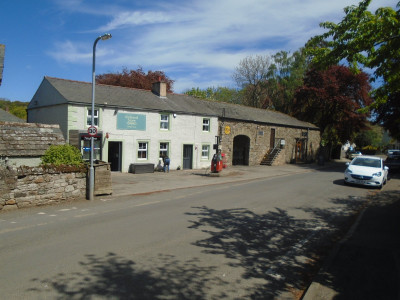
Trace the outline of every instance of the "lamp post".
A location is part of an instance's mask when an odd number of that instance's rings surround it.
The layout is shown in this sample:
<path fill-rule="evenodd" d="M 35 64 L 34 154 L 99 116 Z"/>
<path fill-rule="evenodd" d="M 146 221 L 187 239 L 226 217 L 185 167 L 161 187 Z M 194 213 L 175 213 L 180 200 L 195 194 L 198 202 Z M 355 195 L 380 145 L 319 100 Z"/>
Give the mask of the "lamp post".
<path fill-rule="evenodd" d="M 94 120 L 95 98 L 95 54 L 96 46 L 99 40 L 105 40 L 109 39 L 113 36 L 112 35 L 108 33 L 102 35 L 97 38 L 96 39 L 93 45 L 93 52 L 92 73 L 92 92 L 91 113 L 91 127 L 95 126 L 94 125 Z M 90 159 L 89 180 L 89 200 L 93 200 L 94 190 L 94 169 L 93 165 L 94 155 L 94 137 L 92 134 L 91 138 Z"/>

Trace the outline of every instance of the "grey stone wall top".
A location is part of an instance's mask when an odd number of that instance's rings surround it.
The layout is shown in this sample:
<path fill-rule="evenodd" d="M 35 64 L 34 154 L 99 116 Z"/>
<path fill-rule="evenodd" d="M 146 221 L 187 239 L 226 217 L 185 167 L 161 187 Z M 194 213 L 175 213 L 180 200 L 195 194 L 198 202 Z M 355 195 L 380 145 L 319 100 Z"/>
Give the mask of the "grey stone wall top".
<path fill-rule="evenodd" d="M 51 145 L 58 145 L 65 144 L 65 140 L 59 127 L 59 125 L 53 125 L 33 123 L 0 122 L 0 156 L 7 157 L 33 157 L 42 156 L 49 147 Z"/>

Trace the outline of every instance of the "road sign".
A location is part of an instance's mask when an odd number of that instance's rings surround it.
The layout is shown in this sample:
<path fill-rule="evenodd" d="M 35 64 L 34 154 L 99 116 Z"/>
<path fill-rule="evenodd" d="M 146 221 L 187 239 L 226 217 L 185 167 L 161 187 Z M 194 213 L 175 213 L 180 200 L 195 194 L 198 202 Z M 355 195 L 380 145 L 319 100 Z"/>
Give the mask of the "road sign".
<path fill-rule="evenodd" d="M 88 134 L 91 136 L 93 136 L 97 134 L 97 128 L 94 126 L 90 126 L 88 129 Z"/>

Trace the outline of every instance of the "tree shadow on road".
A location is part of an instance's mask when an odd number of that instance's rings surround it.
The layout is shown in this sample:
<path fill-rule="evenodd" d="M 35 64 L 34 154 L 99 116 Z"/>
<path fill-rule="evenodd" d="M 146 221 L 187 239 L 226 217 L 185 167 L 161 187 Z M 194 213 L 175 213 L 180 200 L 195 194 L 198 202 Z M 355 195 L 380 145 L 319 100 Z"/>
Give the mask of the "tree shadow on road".
<path fill-rule="evenodd" d="M 318 293 L 326 293 L 327 288 L 334 293 L 332 299 L 398 299 L 399 292 L 400 244 L 400 190 L 391 190 L 374 194 L 350 235 L 340 243 L 330 258 L 330 263 L 325 266 L 314 280 L 320 285 Z M 323 294 L 315 294 L 316 298 Z"/>
<path fill-rule="evenodd" d="M 340 227 L 345 225 L 356 206 L 353 199 L 345 199 L 338 203 L 343 209 L 334 208 L 321 210 L 298 208 L 311 214 L 314 218 L 305 218 L 301 219 L 290 216 L 285 210 L 279 209 L 262 214 L 257 214 L 247 209 L 242 208 L 217 210 L 207 207 L 193 207 L 198 211 L 186 214 L 195 217 L 190 228 L 195 229 L 200 229 L 209 236 L 204 239 L 196 241 L 194 245 L 204 248 L 203 253 L 222 255 L 232 260 L 229 266 L 243 268 L 243 280 L 261 279 L 265 284 L 255 284 L 247 288 L 248 298 L 253 299 L 271 299 L 281 296 L 286 293 L 292 293 L 292 297 L 299 299 L 322 264 L 322 260 L 337 241 Z"/>
<path fill-rule="evenodd" d="M 217 295 L 213 298 L 208 297 L 206 292 L 211 280 L 213 285 L 217 284 L 224 285 L 223 281 L 217 278 L 210 278 L 209 274 L 213 271 L 214 267 L 199 267 L 197 259 L 182 262 L 169 255 L 161 255 L 153 260 L 152 269 L 148 270 L 138 266 L 135 262 L 113 253 L 109 253 L 105 256 L 86 255 L 84 260 L 79 263 L 83 271 L 68 274 L 60 273 L 49 279 L 42 279 L 36 278 L 31 281 L 37 285 L 46 286 L 48 288 L 31 288 L 28 292 L 44 295 L 48 292 L 57 294 L 56 299 L 91 299 L 95 298 L 112 299 L 197 299 L 219 299 L 224 298 L 224 294 Z"/>

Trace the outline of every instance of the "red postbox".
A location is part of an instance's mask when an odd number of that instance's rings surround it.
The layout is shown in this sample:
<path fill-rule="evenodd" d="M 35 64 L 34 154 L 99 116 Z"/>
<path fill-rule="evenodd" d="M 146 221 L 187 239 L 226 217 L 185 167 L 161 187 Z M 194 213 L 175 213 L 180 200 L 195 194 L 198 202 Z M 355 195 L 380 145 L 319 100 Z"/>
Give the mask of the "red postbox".
<path fill-rule="evenodd" d="M 222 159 L 222 166 L 223 168 L 227 168 L 227 159 L 225 153 L 221 153 Z"/>

